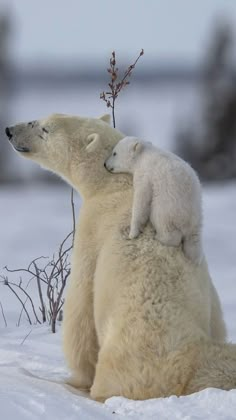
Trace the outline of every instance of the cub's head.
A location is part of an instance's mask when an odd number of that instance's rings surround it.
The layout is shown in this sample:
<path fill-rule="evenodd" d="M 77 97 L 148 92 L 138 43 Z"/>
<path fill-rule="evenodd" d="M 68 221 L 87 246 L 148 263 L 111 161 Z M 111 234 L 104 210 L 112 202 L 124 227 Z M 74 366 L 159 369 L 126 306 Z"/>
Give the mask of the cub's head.
<path fill-rule="evenodd" d="M 127 172 L 128 173 L 133 173 L 134 167 L 138 157 L 142 151 L 144 146 L 144 142 L 135 137 L 127 136 L 118 142 L 118 143 L 114 148 L 109 158 L 105 161 L 104 165 L 106 169 L 110 172 L 115 173 Z"/>
<path fill-rule="evenodd" d="M 84 189 L 85 184 L 94 184 L 104 181 L 108 174 L 104 167 L 104 161 L 111 152 L 115 145 L 123 136 L 120 132 L 112 128 L 109 124 L 109 116 L 105 115 L 100 118 L 86 118 L 74 116 L 69 116 L 61 114 L 53 114 L 47 118 L 39 120 L 22 123 L 6 128 L 6 134 L 15 151 L 24 157 L 35 161 L 44 167 L 60 175 L 81 191 Z"/>

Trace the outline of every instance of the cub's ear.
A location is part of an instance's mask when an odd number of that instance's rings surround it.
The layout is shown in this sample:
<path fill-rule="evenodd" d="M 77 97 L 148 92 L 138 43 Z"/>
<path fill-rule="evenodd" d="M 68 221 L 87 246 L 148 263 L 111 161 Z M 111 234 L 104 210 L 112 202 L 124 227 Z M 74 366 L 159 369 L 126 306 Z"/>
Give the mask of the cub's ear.
<path fill-rule="evenodd" d="M 98 118 L 101 120 L 110 125 L 111 116 L 109 114 L 105 114 L 100 117 Z"/>
<path fill-rule="evenodd" d="M 96 150 L 96 149 L 99 145 L 101 140 L 99 134 L 95 133 L 91 133 L 93 134 L 88 135 L 88 137 L 86 138 L 84 143 L 88 152 L 92 152 Z"/>
<path fill-rule="evenodd" d="M 134 152 L 136 153 L 140 153 L 143 149 L 143 144 L 138 141 L 132 146 Z"/>

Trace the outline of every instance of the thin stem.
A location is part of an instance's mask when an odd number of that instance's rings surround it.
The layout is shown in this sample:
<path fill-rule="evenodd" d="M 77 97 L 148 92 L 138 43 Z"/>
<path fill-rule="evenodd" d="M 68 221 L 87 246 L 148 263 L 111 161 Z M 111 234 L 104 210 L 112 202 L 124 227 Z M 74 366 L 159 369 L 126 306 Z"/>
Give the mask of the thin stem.
<path fill-rule="evenodd" d="M 31 297 L 21 285 L 21 283 L 17 284 L 12 282 L 10 282 L 11 285 L 17 287 L 15 288 L 19 288 L 22 292 L 23 293 L 24 293 L 30 302 L 32 309 L 37 323 L 41 324 L 41 322 L 38 317 L 35 309 L 33 301 Z M 9 286 L 9 281 L 8 284 Z"/>
<path fill-rule="evenodd" d="M 7 323 L 4 311 L 1 301 L 0 300 L 0 305 L 3 318 L 5 325 L 5 327 L 7 327 Z"/>
<path fill-rule="evenodd" d="M 71 192 L 71 200 L 72 216 L 72 222 L 73 230 L 72 245 L 74 245 L 74 241 L 76 225 L 75 214 L 74 196 L 74 191 L 72 187 Z"/>
<path fill-rule="evenodd" d="M 21 322 L 22 315 L 24 310 L 23 306 L 21 309 L 17 323 L 17 327 L 19 327 Z M 27 296 L 24 302 L 24 304 L 25 306 L 28 300 L 28 297 Z"/>
<path fill-rule="evenodd" d="M 39 271 L 38 267 L 35 261 L 33 261 L 34 268 L 35 268 L 37 284 L 39 297 L 41 305 L 42 321 L 43 323 L 46 322 L 46 310 L 43 298 L 42 288 L 40 280 Z"/>
<path fill-rule="evenodd" d="M 30 274 L 34 277 L 36 277 L 36 274 L 31 271 L 32 270 L 26 269 L 10 269 L 6 266 L 3 268 L 8 272 L 12 273 L 17 272 L 26 272 Z M 42 278 L 40 276 L 40 280 L 44 282 L 45 283 L 47 282 Z"/>
<path fill-rule="evenodd" d="M 115 100 L 113 97 L 112 111 L 113 125 L 114 129 L 116 127 L 115 116 Z"/>
<path fill-rule="evenodd" d="M 24 338 L 20 344 L 21 345 L 23 345 L 26 340 L 32 332 L 32 328 L 29 332 Z"/>
<path fill-rule="evenodd" d="M 13 293 L 20 302 L 28 319 L 30 325 L 32 325 L 32 321 L 31 320 L 28 312 L 26 308 L 24 303 L 19 296 L 15 291 L 10 285 L 9 282 L 7 283 L 5 283 Z"/>
<path fill-rule="evenodd" d="M 130 65 L 125 71 L 123 76 L 119 81 L 119 70 L 116 66 L 116 56 L 115 51 L 112 51 L 110 62 L 110 66 L 107 70 L 110 76 L 110 81 L 108 84 L 109 90 L 105 92 L 103 91 L 100 95 L 100 99 L 105 101 L 107 107 L 112 109 L 113 127 L 116 128 L 115 113 L 115 102 L 117 99 L 121 90 L 131 83 L 126 79 L 131 76 L 132 72 L 141 56 L 144 54 L 144 50 L 142 49 L 133 64 Z"/>

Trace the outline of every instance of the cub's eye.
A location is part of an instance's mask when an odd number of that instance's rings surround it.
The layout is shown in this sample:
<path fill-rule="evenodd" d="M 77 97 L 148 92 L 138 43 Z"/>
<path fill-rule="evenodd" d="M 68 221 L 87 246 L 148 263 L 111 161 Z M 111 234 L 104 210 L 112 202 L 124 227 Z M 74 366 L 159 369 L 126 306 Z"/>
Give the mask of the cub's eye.
<path fill-rule="evenodd" d="M 47 129 L 43 127 L 42 130 L 46 133 L 48 133 L 48 130 Z"/>
<path fill-rule="evenodd" d="M 115 152 L 113 152 L 113 156 L 116 156 L 118 154 Z"/>
<path fill-rule="evenodd" d="M 30 128 L 33 128 L 36 122 L 37 121 L 32 121 L 28 122 L 28 125 L 32 127 Z"/>

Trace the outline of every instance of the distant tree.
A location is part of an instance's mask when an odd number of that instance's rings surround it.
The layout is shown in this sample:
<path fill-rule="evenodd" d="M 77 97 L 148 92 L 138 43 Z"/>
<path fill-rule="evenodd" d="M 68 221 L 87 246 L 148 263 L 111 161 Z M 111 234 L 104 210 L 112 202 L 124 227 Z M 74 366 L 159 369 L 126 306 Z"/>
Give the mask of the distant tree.
<path fill-rule="evenodd" d="M 4 128 L 6 124 L 7 117 L 8 111 L 8 105 L 10 85 L 10 72 L 9 49 L 10 21 L 9 15 L 0 15 L 0 183 L 7 179 L 7 163 L 9 151 L 6 140 L 4 142 Z"/>
<path fill-rule="evenodd" d="M 200 106 L 198 112 L 198 116 L 199 124 L 193 127 L 193 123 L 177 134 L 177 152 L 184 158 L 191 163 L 193 167 L 197 170 L 202 179 L 211 180 L 227 179 L 236 177 L 236 105 L 235 58 L 235 41 L 233 31 L 228 23 L 218 22 L 212 35 L 203 67 L 200 95 Z"/>

